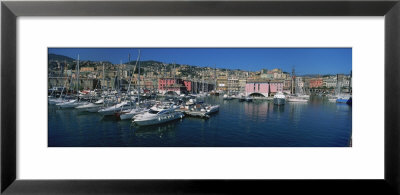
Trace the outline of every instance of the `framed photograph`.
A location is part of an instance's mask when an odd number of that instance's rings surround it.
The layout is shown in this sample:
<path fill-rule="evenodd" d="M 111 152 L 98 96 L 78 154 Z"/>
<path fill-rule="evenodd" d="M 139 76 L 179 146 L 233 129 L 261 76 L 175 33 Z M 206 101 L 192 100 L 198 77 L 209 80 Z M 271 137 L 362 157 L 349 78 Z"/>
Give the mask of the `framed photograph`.
<path fill-rule="evenodd" d="M 1 161 L 1 192 L 7 194 L 35 193 L 48 194 L 105 193 L 109 194 L 146 193 L 253 193 L 279 190 L 282 194 L 305 193 L 320 194 L 322 190 L 329 194 L 371 192 L 396 195 L 400 190 L 399 184 L 397 103 L 398 75 L 398 37 L 400 6 L 397 1 L 265 1 L 85 1 L 81 2 L 65 1 L 4 1 L 1 5 L 2 40 Z"/>

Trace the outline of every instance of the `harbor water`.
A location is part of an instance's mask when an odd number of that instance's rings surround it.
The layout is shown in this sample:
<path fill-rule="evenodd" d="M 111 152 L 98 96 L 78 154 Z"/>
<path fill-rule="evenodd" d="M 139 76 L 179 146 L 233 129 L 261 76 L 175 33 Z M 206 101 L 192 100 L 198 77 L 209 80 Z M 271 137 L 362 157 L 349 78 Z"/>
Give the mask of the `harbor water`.
<path fill-rule="evenodd" d="M 131 120 L 120 121 L 113 116 L 105 117 L 97 113 L 87 113 L 79 112 L 75 109 L 59 109 L 52 105 L 48 106 L 48 147 L 55 147 L 348 147 L 351 141 L 352 127 L 352 107 L 346 104 L 331 103 L 322 97 L 312 96 L 309 102 L 288 102 L 284 105 L 276 106 L 271 101 L 257 100 L 250 102 L 240 102 L 236 99 L 232 100 L 225 100 L 217 96 L 204 97 L 204 102 L 212 104 L 220 104 L 219 112 L 214 114 L 208 119 L 187 117 L 160 125 L 140 127 L 131 125 Z"/>

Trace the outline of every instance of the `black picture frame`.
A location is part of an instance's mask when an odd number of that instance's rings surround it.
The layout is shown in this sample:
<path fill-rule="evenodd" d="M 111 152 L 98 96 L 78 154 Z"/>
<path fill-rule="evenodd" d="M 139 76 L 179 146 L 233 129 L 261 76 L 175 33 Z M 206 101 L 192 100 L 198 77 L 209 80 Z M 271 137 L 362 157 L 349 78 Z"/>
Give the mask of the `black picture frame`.
<path fill-rule="evenodd" d="M 1 174 L 1 193 L 6 194 L 139 194 L 251 194 L 257 193 L 290 194 L 360 194 L 364 193 L 381 194 L 398 194 L 400 190 L 399 178 L 400 168 L 399 164 L 400 136 L 399 132 L 400 126 L 400 109 L 399 105 L 400 95 L 400 9 L 399 0 L 346 0 L 337 1 L 315 0 L 284 0 L 280 1 L 272 0 L 250 1 L 195 1 L 176 0 L 172 1 L 25 1 L 1 1 Z M 16 38 L 17 29 L 16 22 L 18 16 L 385 16 L 385 134 L 385 174 L 383 180 L 24 180 L 16 179 L 16 113 L 16 99 L 17 95 L 16 91 L 16 53 L 17 49 Z"/>

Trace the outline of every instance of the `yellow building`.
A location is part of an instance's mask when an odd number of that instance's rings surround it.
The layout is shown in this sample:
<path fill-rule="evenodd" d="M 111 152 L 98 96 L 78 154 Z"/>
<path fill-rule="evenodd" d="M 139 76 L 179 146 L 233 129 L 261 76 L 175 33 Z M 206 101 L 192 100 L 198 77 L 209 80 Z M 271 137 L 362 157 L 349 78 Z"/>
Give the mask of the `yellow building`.
<path fill-rule="evenodd" d="M 94 67 L 81 67 L 80 70 L 80 72 L 94 72 Z"/>

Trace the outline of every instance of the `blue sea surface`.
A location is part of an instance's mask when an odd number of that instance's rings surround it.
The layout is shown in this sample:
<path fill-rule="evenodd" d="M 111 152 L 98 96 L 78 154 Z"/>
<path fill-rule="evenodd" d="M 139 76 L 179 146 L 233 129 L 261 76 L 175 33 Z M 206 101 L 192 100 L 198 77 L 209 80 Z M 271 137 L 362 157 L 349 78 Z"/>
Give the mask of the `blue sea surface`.
<path fill-rule="evenodd" d="M 277 106 L 268 101 L 240 102 L 236 100 L 225 100 L 217 96 L 205 97 L 205 102 L 220 105 L 219 112 L 206 119 L 186 117 L 182 119 L 159 125 L 142 127 L 132 126 L 130 120 L 123 121 L 117 120 L 113 117 L 105 117 L 96 113 L 83 113 L 73 109 L 59 109 L 52 105 L 48 106 L 48 147 L 55 147 L 348 147 L 351 139 L 352 131 L 352 107 L 346 104 L 331 103 L 320 97 L 312 97 L 308 103 L 297 103 L 287 102 L 282 106 Z"/>

